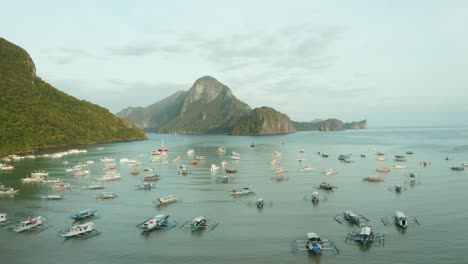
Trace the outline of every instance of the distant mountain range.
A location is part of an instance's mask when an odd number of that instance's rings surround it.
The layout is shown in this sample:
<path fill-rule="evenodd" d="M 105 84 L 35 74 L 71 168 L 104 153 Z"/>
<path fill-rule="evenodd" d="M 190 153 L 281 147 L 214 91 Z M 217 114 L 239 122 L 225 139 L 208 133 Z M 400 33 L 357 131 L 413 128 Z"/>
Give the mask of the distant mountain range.
<path fill-rule="evenodd" d="M 336 131 L 348 129 L 366 129 L 368 124 L 365 120 L 360 122 L 346 123 L 336 119 L 320 120 L 315 120 L 311 122 L 294 122 L 286 115 L 266 106 L 252 110 L 248 105 L 235 97 L 229 87 L 210 76 L 205 76 L 197 80 L 188 91 L 180 91 L 168 97 L 145 108 L 141 107 L 128 107 L 119 112 L 117 116 L 128 119 L 148 132 L 187 134 L 217 134 L 221 133 L 237 135 L 269 135 L 293 133 L 297 130 L 302 131 L 312 130 L 327 131 Z"/>
<path fill-rule="evenodd" d="M 104 108 L 86 101 L 77 99 L 58 90 L 37 76 L 34 63 L 26 51 L 2 38 L 0 39 L 0 154 L 6 154 L 41 147 L 83 144 L 118 141 L 147 139 L 145 133 L 130 122 L 120 119 Z"/>

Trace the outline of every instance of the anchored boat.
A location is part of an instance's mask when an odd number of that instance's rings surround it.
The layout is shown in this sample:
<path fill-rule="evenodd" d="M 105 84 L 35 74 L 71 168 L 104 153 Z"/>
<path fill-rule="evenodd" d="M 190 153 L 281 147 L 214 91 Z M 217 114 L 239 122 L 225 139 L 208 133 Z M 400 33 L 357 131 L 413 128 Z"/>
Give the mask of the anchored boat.
<path fill-rule="evenodd" d="M 13 195 L 17 193 L 18 193 L 19 190 L 14 190 L 14 189 L 10 187 L 6 187 L 2 184 L 0 184 L 0 195 Z"/>
<path fill-rule="evenodd" d="M 12 227 L 13 230 L 17 232 L 21 232 L 29 230 L 33 230 L 42 227 L 46 219 L 41 216 L 38 216 L 21 222 L 17 225 Z"/>
<path fill-rule="evenodd" d="M 152 217 L 148 219 L 137 225 L 135 225 L 143 231 L 141 232 L 147 232 L 155 229 L 159 229 L 164 228 L 168 230 L 171 228 L 176 226 L 176 222 L 170 223 L 169 219 L 169 215 L 165 215 L 161 214 Z"/>
<path fill-rule="evenodd" d="M 94 217 L 97 210 L 95 210 L 88 208 L 88 209 L 81 211 L 80 212 L 73 215 L 70 217 L 76 221 Z"/>
<path fill-rule="evenodd" d="M 66 239 L 91 233 L 91 232 L 95 231 L 95 227 L 94 223 L 90 222 L 89 222 L 82 224 L 73 226 L 69 228 L 66 230 L 61 231 L 60 235 Z"/>

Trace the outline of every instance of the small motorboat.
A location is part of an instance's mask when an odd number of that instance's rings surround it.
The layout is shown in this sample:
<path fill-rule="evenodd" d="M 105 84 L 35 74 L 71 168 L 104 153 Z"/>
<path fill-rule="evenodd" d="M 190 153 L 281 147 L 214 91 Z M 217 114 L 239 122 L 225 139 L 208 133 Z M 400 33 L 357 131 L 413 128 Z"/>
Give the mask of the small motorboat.
<path fill-rule="evenodd" d="M 236 196 L 241 195 L 251 194 L 255 192 L 254 190 L 249 188 L 250 187 L 246 187 L 239 189 L 235 189 L 230 192 L 230 195 Z"/>
<path fill-rule="evenodd" d="M 22 221 L 17 225 L 12 227 L 13 230 L 17 232 L 21 232 L 29 230 L 33 230 L 41 226 L 42 226 L 46 219 L 41 216 L 38 216 L 24 221 Z"/>
<path fill-rule="evenodd" d="M 211 173 L 217 173 L 215 172 L 219 171 L 220 167 L 217 165 L 216 164 L 212 164 L 210 168 Z"/>
<path fill-rule="evenodd" d="M 89 233 L 96 229 L 94 223 L 90 222 L 88 222 L 86 223 L 73 226 L 66 230 L 61 231 L 60 235 L 65 238 L 65 239 L 83 235 L 87 233 Z"/>
<path fill-rule="evenodd" d="M 195 156 L 195 159 L 199 161 L 205 160 L 205 157 L 203 156 Z"/>
<path fill-rule="evenodd" d="M 94 210 L 89 208 L 75 214 L 69 217 L 76 221 L 83 220 L 87 218 L 91 218 L 94 217 L 97 210 Z"/>
<path fill-rule="evenodd" d="M 226 148 L 224 146 L 220 146 L 217 150 L 218 153 L 222 154 L 226 153 Z"/>
<path fill-rule="evenodd" d="M 132 170 L 131 173 L 132 175 L 136 175 L 140 174 L 140 170 L 138 169 L 134 169 L 136 170 Z"/>
<path fill-rule="evenodd" d="M 156 198 L 155 202 L 157 202 L 160 204 L 158 205 L 173 203 L 177 201 L 176 197 L 173 195 L 167 195 L 169 196 L 160 197 Z"/>
<path fill-rule="evenodd" d="M 116 169 L 116 164 L 114 163 L 108 163 L 110 164 L 105 164 L 104 166 L 100 167 L 105 170 L 111 170 Z"/>
<path fill-rule="evenodd" d="M 37 171 L 33 172 L 35 173 L 31 173 L 31 177 L 47 177 L 49 173 L 43 170 L 39 170 Z"/>
<path fill-rule="evenodd" d="M 464 167 L 458 166 L 454 166 L 450 168 L 451 170 L 458 171 L 463 171 L 464 169 Z"/>
<path fill-rule="evenodd" d="M 25 178 L 21 178 L 22 182 L 25 183 L 34 183 L 41 182 L 42 180 L 42 178 L 40 177 L 27 177 Z"/>
<path fill-rule="evenodd" d="M 186 152 L 187 154 L 188 155 L 192 155 L 196 152 L 192 149 L 190 149 Z"/>
<path fill-rule="evenodd" d="M 333 251 L 333 253 L 339 254 L 339 250 L 336 246 L 334 242 L 330 240 L 322 240 L 316 233 L 312 232 L 308 233 L 307 234 L 307 240 L 296 240 L 291 243 L 291 249 L 293 254 L 295 254 L 299 251 L 308 251 L 313 253 L 316 255 L 320 255 L 325 251 L 329 250 Z"/>
<path fill-rule="evenodd" d="M 102 193 L 96 196 L 97 201 L 98 200 L 107 199 L 113 199 L 118 197 L 118 195 L 112 192 L 102 192 Z"/>
<path fill-rule="evenodd" d="M 41 179 L 41 182 L 44 183 L 58 183 L 63 182 L 58 178 L 56 179 L 46 179 L 48 180 Z"/>
<path fill-rule="evenodd" d="M 181 168 L 178 172 L 180 174 L 186 175 L 191 173 L 189 169 L 185 167 Z"/>
<path fill-rule="evenodd" d="M 400 227 L 403 228 L 407 228 L 408 223 L 407 219 L 405 215 L 402 211 L 396 211 L 394 218 L 395 220 L 395 224 Z"/>
<path fill-rule="evenodd" d="M 302 169 L 305 173 L 306 172 L 314 171 L 316 169 L 308 166 L 306 166 Z"/>
<path fill-rule="evenodd" d="M 407 165 L 393 165 L 393 167 L 391 168 L 396 169 L 403 169 L 407 168 Z"/>
<path fill-rule="evenodd" d="M 277 151 L 274 151 L 272 154 L 272 156 L 279 157 L 277 156 L 281 156 L 281 152 Z"/>
<path fill-rule="evenodd" d="M 275 166 L 280 164 L 278 160 L 274 159 L 276 160 L 272 160 L 270 163 L 271 165 Z"/>
<path fill-rule="evenodd" d="M 273 169 L 273 173 L 276 174 L 280 174 L 285 172 L 286 171 L 282 168 L 276 168 L 274 171 Z"/>

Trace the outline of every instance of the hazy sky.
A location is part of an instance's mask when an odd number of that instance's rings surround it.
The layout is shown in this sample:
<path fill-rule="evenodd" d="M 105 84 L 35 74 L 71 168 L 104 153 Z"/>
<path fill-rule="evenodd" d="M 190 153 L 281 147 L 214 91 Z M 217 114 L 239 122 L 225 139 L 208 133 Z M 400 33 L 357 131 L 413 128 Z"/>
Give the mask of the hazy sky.
<path fill-rule="evenodd" d="M 122 1 L 12 1 L 0 0 L 0 36 L 26 49 L 35 61 L 38 75 L 59 89 L 80 99 L 90 100 L 116 113 L 127 106 L 147 106 L 168 96 L 179 90 L 188 90 L 196 79 L 205 75 L 213 76 L 231 88 L 235 96 L 252 107 L 271 106 L 298 121 L 334 117 L 347 121 L 367 119 L 370 126 L 453 125 L 468 125 L 468 1 L 329 1 Z"/>

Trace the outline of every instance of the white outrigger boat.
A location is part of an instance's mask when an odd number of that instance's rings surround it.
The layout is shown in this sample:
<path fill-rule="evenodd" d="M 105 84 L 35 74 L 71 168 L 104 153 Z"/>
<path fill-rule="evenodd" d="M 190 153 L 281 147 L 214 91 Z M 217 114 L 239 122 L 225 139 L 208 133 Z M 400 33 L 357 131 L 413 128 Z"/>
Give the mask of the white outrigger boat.
<path fill-rule="evenodd" d="M 25 183 L 34 183 L 41 182 L 43 180 L 42 177 L 34 177 L 30 176 L 32 177 L 21 178 L 22 182 Z"/>
<path fill-rule="evenodd" d="M 337 222 L 341 224 L 342 222 L 337 218 L 341 215 L 342 219 L 343 220 L 348 222 L 349 223 L 354 224 L 360 226 L 362 222 L 368 223 L 366 222 L 370 221 L 370 220 L 361 214 L 357 214 L 351 211 L 347 210 L 346 210 L 341 213 L 341 214 L 337 214 L 334 218 Z"/>
<path fill-rule="evenodd" d="M 235 196 L 240 195 L 242 195 L 251 194 L 255 192 L 254 190 L 249 188 L 250 187 L 245 187 L 241 189 L 233 189 L 230 194 L 231 195 Z"/>
<path fill-rule="evenodd" d="M 160 229 L 164 228 L 166 231 L 176 226 L 178 224 L 174 221 L 171 223 L 169 220 L 169 215 L 165 215 L 161 214 L 152 217 L 148 219 L 137 225 L 135 225 L 143 231 L 141 232 L 146 232 L 151 231 L 155 229 Z"/>
<path fill-rule="evenodd" d="M 47 195 L 41 196 L 42 199 L 51 200 L 59 200 L 64 199 L 67 197 L 61 194 L 49 194 Z"/>
<path fill-rule="evenodd" d="M 146 182 L 148 183 L 139 184 L 141 185 L 136 185 L 135 188 L 137 190 L 150 190 L 154 188 L 155 188 L 154 183 L 150 182 Z"/>
<path fill-rule="evenodd" d="M 33 172 L 35 173 L 31 173 L 31 177 L 47 177 L 49 173 L 43 170 L 39 170 L 37 171 Z"/>
<path fill-rule="evenodd" d="M 373 242 L 377 240 L 382 244 L 384 243 L 384 239 L 385 237 L 383 233 L 375 233 L 372 228 L 371 226 L 362 226 L 360 230 L 361 231 L 354 231 L 348 234 L 346 238 L 345 242 L 354 242 L 363 245 Z"/>
<path fill-rule="evenodd" d="M 83 189 L 92 190 L 102 189 L 106 188 L 102 185 L 98 184 L 92 184 L 90 185 L 86 185 L 82 187 Z"/>
<path fill-rule="evenodd" d="M 161 197 L 157 197 L 155 201 L 153 202 L 157 202 L 160 205 L 173 203 L 177 201 L 176 197 L 173 195 L 169 195 L 167 196 Z"/>
<path fill-rule="evenodd" d="M 332 250 L 333 252 L 334 253 L 339 254 L 339 250 L 336 246 L 334 242 L 330 240 L 322 240 L 316 233 L 312 232 L 308 233 L 307 234 L 307 240 L 296 240 L 291 242 L 291 250 L 293 254 L 295 254 L 299 251 L 308 251 L 313 253 L 316 255 L 321 255 L 324 251 L 328 250 Z"/>
<path fill-rule="evenodd" d="M 101 233 L 95 230 L 96 225 L 92 222 L 87 222 L 87 223 L 76 225 L 69 228 L 60 232 L 60 235 L 66 239 L 79 236 L 84 238 L 88 238 L 99 234 Z"/>
<path fill-rule="evenodd" d="M 9 218 L 8 220 L 7 218 L 7 213 L 0 213 L 0 228 L 3 227 L 10 225 L 12 223 Z"/>
<path fill-rule="evenodd" d="M 70 188 L 72 187 L 70 183 L 65 183 L 61 182 L 63 183 L 57 183 L 51 188 L 55 189 L 62 190 L 68 189 L 72 189 Z"/>
<path fill-rule="evenodd" d="M 384 225 L 394 224 L 401 228 L 406 229 L 409 223 L 414 223 L 418 225 L 420 225 L 420 223 L 416 217 L 410 216 L 409 218 L 405 216 L 405 214 L 401 211 L 396 211 L 394 215 L 390 217 L 385 217 L 381 218 L 382 221 Z"/>
<path fill-rule="evenodd" d="M 99 178 L 96 178 L 96 180 L 101 181 L 107 181 L 120 180 L 121 178 L 121 177 L 120 173 L 115 173 L 117 174 L 113 174 L 105 175 Z"/>
<path fill-rule="evenodd" d="M 98 200 L 107 199 L 113 199 L 118 197 L 118 195 L 112 192 L 102 192 L 102 193 L 96 196 L 97 201 Z"/>
<path fill-rule="evenodd" d="M 58 183 L 63 182 L 58 178 L 56 179 L 46 179 L 48 180 L 41 179 L 41 182 L 44 183 Z"/>
<path fill-rule="evenodd" d="M 0 195 L 13 195 L 17 194 L 19 190 L 14 190 L 14 188 L 8 187 L 6 187 L 2 184 L 0 184 Z"/>
<path fill-rule="evenodd" d="M 22 221 L 17 225 L 13 226 L 12 229 L 16 232 L 21 232 L 29 230 L 34 230 L 41 231 L 46 229 L 47 228 L 52 227 L 44 224 L 46 219 L 41 216 L 38 216 L 33 218 L 23 221 Z"/>
<path fill-rule="evenodd" d="M 200 228 L 205 228 L 211 226 L 210 231 L 214 230 L 219 224 L 218 222 L 210 222 L 210 224 L 205 216 L 197 216 L 191 220 L 187 221 L 183 224 L 182 224 L 180 228 L 190 226 L 191 230 L 191 231 L 195 231 L 199 229 Z"/>

